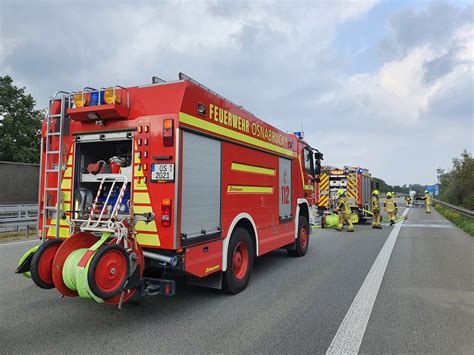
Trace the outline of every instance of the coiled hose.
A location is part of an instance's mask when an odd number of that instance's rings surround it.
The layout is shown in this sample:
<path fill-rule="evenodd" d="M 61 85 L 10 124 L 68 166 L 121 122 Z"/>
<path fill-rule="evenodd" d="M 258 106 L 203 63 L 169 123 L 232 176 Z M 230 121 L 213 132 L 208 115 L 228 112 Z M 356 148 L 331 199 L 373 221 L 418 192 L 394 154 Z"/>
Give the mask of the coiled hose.
<path fill-rule="evenodd" d="M 87 276 L 90 262 L 90 258 L 85 267 L 78 266 L 80 261 L 89 249 L 85 248 L 81 248 L 74 251 L 69 255 L 65 261 L 62 271 L 62 276 L 64 284 L 70 289 L 77 292 L 81 298 L 92 299 L 99 303 L 104 303 L 103 299 L 99 298 L 91 292 L 88 282 L 88 278 Z"/>

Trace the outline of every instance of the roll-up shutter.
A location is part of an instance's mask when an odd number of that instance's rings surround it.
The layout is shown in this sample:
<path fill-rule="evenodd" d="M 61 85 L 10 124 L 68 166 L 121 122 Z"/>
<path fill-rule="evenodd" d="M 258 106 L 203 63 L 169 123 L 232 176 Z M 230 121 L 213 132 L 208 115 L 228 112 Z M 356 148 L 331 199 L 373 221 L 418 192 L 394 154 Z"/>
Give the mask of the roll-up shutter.
<path fill-rule="evenodd" d="M 183 239 L 190 243 L 195 239 L 201 238 L 205 235 L 211 235 L 220 231 L 221 199 L 221 142 L 213 139 L 184 131 L 183 137 L 182 190 L 181 213 L 181 234 Z"/>

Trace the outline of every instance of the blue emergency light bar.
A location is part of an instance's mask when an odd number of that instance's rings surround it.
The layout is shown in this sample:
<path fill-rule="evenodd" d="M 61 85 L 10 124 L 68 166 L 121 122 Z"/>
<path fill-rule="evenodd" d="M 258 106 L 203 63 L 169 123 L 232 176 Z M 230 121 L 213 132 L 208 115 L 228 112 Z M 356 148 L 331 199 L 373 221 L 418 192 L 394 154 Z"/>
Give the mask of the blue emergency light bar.
<path fill-rule="evenodd" d="M 293 132 L 293 134 L 299 139 L 303 139 L 304 137 L 304 132 L 300 131 Z"/>

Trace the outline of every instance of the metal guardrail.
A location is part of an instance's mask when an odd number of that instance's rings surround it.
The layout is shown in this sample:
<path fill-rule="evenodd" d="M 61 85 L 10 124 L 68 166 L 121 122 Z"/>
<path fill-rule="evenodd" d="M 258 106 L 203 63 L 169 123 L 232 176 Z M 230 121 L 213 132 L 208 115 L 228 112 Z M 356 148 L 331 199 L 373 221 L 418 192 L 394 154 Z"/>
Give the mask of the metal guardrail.
<path fill-rule="evenodd" d="M 474 211 L 461 207 L 450 204 L 434 198 L 432 198 L 433 201 L 440 204 L 441 205 L 448 208 L 460 213 L 467 217 L 472 218 L 474 218 Z"/>
<path fill-rule="evenodd" d="M 19 232 L 23 229 L 28 237 L 30 227 L 36 227 L 37 223 L 38 213 L 38 206 L 35 204 L 25 204 L 23 205 L 0 205 L 0 233 L 7 232 Z"/>

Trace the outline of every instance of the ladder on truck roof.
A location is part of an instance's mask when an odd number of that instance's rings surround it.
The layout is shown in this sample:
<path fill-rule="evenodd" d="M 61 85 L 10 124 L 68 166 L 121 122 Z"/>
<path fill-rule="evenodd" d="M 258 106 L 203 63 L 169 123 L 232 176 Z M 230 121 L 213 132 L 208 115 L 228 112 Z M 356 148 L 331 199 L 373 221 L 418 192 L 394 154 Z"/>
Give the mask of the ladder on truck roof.
<path fill-rule="evenodd" d="M 43 219 L 41 231 L 41 239 L 44 240 L 46 233 L 49 229 L 53 229 L 55 238 L 59 238 L 60 234 L 60 221 L 62 217 L 62 198 L 61 194 L 62 172 L 66 167 L 66 162 L 63 162 L 64 150 L 63 144 L 64 128 L 64 123 L 66 115 L 66 110 L 69 106 L 70 97 L 68 92 L 59 91 L 54 96 L 49 99 L 48 110 L 47 116 L 45 117 L 46 121 L 45 147 L 44 163 L 42 160 L 41 165 L 44 166 L 43 197 L 43 207 L 41 212 Z M 55 102 L 60 102 L 59 113 L 53 113 L 52 108 Z M 52 204 L 51 192 L 56 192 L 56 205 Z M 57 148 L 53 148 L 54 140 L 58 143 Z M 58 157 L 54 165 L 54 157 Z"/>

